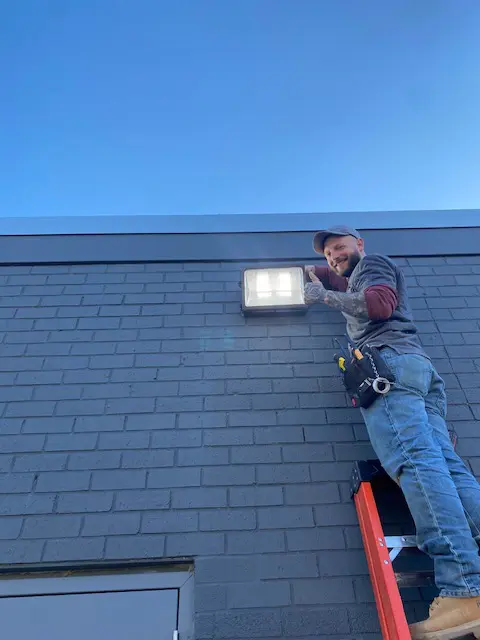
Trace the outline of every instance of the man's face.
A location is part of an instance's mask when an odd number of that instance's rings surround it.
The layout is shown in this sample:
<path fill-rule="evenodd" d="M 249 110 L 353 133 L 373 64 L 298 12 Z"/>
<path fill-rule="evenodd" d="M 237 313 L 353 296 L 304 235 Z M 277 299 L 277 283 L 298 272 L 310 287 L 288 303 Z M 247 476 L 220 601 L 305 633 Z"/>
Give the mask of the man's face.
<path fill-rule="evenodd" d="M 330 268 L 339 276 L 349 277 L 358 263 L 363 258 L 363 240 L 354 238 L 353 236 L 329 236 L 324 244 L 324 254 Z"/>

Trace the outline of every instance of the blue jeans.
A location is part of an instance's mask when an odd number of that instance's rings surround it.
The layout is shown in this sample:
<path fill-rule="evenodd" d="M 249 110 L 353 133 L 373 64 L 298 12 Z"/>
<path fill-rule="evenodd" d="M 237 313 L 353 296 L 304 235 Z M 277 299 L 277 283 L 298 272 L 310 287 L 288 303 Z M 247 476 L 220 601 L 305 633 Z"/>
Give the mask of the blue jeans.
<path fill-rule="evenodd" d="M 480 596 L 480 559 L 478 541 L 480 542 L 480 485 L 454 450 L 449 435 L 446 423 L 446 399 L 444 383 L 427 357 L 414 354 L 399 354 L 391 348 L 383 348 L 381 354 L 396 376 L 396 383 L 387 395 L 379 398 L 368 409 L 361 409 L 372 445 L 382 465 L 391 478 L 401 487 L 416 526 L 418 547 L 433 559 L 436 584 L 442 596 L 453 597 Z"/>

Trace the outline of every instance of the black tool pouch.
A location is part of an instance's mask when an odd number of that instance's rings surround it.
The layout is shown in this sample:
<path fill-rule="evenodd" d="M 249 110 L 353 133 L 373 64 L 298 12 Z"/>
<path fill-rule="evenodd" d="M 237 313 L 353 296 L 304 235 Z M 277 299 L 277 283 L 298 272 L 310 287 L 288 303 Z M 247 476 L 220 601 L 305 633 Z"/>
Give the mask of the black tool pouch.
<path fill-rule="evenodd" d="M 345 362 L 345 370 L 343 373 L 343 380 L 345 388 L 351 399 L 354 406 L 358 407 L 367 408 L 380 396 L 388 393 L 395 378 L 390 368 L 381 356 L 378 348 L 365 346 L 361 351 L 363 358 L 359 359 L 353 357 L 349 360 Z"/>

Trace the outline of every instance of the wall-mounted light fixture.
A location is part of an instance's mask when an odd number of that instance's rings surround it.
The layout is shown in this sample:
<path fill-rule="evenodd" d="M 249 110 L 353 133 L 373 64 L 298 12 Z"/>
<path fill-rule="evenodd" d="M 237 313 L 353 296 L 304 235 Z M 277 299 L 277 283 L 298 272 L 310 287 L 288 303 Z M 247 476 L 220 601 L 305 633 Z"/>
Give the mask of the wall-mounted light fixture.
<path fill-rule="evenodd" d="M 245 315 L 286 312 L 304 312 L 308 309 L 304 299 L 304 267 L 294 266 L 292 267 L 273 267 L 244 269 L 242 276 L 242 310 Z"/>

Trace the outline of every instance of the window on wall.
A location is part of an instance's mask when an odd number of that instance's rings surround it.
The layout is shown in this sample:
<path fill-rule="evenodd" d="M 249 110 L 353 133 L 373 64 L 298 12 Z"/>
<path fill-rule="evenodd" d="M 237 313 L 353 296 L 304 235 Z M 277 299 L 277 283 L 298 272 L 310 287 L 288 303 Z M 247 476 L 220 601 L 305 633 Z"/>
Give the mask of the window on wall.
<path fill-rule="evenodd" d="M 20 578 L 14 574 L 2 576 L 0 580 L 0 618 L 3 638 L 10 640 L 103 640 L 109 639 L 122 640 L 186 640 L 192 639 L 193 597 L 193 574 L 188 571 L 137 570 L 137 571 L 100 573 L 95 574 L 84 572 L 24 574 Z"/>

